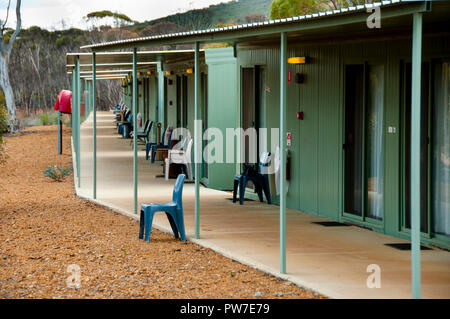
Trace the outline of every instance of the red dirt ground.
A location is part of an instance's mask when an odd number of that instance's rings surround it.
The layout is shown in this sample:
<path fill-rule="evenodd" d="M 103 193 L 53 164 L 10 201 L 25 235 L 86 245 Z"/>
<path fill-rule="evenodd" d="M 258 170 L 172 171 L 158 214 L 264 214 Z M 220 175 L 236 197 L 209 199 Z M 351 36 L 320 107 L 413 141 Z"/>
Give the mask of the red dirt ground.
<path fill-rule="evenodd" d="M 20 133 L 6 138 L 6 150 L 10 158 L 0 171 L 0 298 L 253 298 L 260 295 L 264 298 L 320 298 L 320 296 L 297 286 L 231 260 L 210 250 L 189 242 L 183 243 L 155 229 L 152 233 L 152 242 L 147 243 L 137 238 L 139 224 L 135 221 L 75 196 L 72 175 L 60 184 L 42 175 L 47 166 L 57 165 L 70 168 L 72 162 L 70 151 L 70 129 L 64 129 L 64 153 L 58 157 L 56 126 L 28 128 Z M 81 288 L 68 288 L 66 281 L 70 274 L 66 269 L 74 263 L 81 268 Z"/>

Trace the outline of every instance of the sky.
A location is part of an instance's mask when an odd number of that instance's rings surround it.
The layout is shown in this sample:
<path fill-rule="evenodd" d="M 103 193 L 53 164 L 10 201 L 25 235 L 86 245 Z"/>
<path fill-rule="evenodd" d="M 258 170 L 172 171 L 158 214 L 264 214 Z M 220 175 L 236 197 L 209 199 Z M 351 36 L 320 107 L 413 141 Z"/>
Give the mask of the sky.
<path fill-rule="evenodd" d="M 37 26 L 51 30 L 63 28 L 62 19 L 65 23 L 65 28 L 74 27 L 85 29 L 87 26 L 83 19 L 87 14 L 93 11 L 108 10 L 125 14 L 134 20 L 142 22 L 146 20 L 150 20 L 190 9 L 202 8 L 214 4 L 231 1 L 229 0 L 22 0 L 21 10 L 22 22 L 22 27 L 27 28 L 31 26 Z M 8 26 L 15 28 L 16 15 L 15 12 L 16 0 L 11 0 L 11 4 L 8 22 Z M 8 4 L 8 0 L 0 0 L 0 19 L 4 20 L 6 16 L 6 9 Z"/>

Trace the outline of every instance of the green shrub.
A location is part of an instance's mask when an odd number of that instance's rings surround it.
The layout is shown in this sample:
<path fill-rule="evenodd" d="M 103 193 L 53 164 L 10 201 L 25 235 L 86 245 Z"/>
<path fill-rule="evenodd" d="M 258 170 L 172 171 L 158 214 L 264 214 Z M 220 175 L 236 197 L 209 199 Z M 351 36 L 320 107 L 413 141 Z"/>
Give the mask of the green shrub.
<path fill-rule="evenodd" d="M 71 174 L 72 170 L 73 169 L 69 167 L 64 169 L 60 167 L 55 165 L 56 166 L 49 166 L 43 171 L 44 175 L 58 182 L 62 182 L 65 178 Z"/>
<path fill-rule="evenodd" d="M 40 121 L 41 125 L 49 125 L 50 123 L 50 119 L 48 114 L 46 113 L 44 113 L 40 115 Z"/>
<path fill-rule="evenodd" d="M 6 101 L 5 97 L 3 93 L 4 92 L 0 90 L 0 104 L 1 106 L 5 106 L 6 105 Z"/>
<path fill-rule="evenodd" d="M 57 114 L 53 114 L 53 121 L 52 119 L 53 124 L 57 125 L 58 123 L 58 119 L 57 112 L 54 112 Z"/>
<path fill-rule="evenodd" d="M 7 110 L 5 106 L 0 105 L 0 144 L 4 143 L 3 142 L 2 135 L 7 131 L 8 127 L 8 115 Z"/>
<path fill-rule="evenodd" d="M 7 157 L 3 144 L 4 144 L 3 135 L 7 130 L 8 128 L 8 114 L 7 110 L 5 106 L 0 105 L 0 164 L 2 164 L 6 161 Z"/>

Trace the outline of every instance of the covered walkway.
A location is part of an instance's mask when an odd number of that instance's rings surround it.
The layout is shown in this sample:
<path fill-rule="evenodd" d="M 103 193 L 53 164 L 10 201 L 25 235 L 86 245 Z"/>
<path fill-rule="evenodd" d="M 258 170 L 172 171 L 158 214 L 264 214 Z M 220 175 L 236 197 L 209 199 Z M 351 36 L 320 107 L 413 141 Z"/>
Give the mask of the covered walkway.
<path fill-rule="evenodd" d="M 183 199 L 186 229 L 189 240 L 213 249 L 233 259 L 283 278 L 332 298 L 411 298 L 410 251 L 384 246 L 389 243 L 409 243 L 400 239 L 380 234 L 354 226 L 326 227 L 312 222 L 327 221 L 319 217 L 293 210 L 287 209 L 287 275 L 279 274 L 279 206 L 249 201 L 243 206 L 232 203 L 230 193 L 201 187 L 200 204 L 200 240 L 194 239 L 194 184 L 185 184 Z M 125 215 L 138 219 L 133 213 L 133 152 L 129 139 L 123 139 L 116 134 L 112 112 L 97 112 L 97 202 Z M 427 298 L 450 298 L 450 253 L 432 246 L 432 250 L 422 251 L 422 297 Z M 161 163 L 152 164 L 145 160 L 144 146 L 139 146 L 138 158 L 139 194 L 139 204 L 146 202 L 170 202 L 174 180 L 167 181 L 157 175 L 162 175 Z M 93 200 L 92 183 L 92 115 L 81 125 L 81 187 L 77 189 L 78 196 Z M 381 288 L 368 288 L 366 283 L 369 274 L 366 267 L 376 263 L 381 269 Z M 170 228 L 164 214 L 156 214 L 153 226 L 165 231 Z"/>

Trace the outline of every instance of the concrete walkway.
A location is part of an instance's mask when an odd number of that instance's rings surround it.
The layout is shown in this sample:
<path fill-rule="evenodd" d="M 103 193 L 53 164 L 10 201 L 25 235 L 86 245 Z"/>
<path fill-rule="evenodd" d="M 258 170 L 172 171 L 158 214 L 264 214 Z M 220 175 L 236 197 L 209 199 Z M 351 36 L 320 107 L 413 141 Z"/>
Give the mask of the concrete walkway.
<path fill-rule="evenodd" d="M 231 194 L 202 187 L 200 193 L 200 208 L 201 240 L 194 240 L 194 184 L 186 184 L 183 195 L 184 215 L 187 235 L 191 241 L 213 249 L 226 256 L 293 282 L 332 298 L 411 298 L 410 252 L 387 247 L 384 243 L 406 243 L 406 241 L 353 226 L 345 227 L 326 227 L 311 223 L 317 221 L 327 221 L 322 218 L 291 209 L 287 209 L 287 275 L 279 274 L 279 206 L 250 201 L 243 206 L 231 203 Z M 97 202 L 125 215 L 138 219 L 133 213 L 133 154 L 129 139 L 123 139 L 117 135 L 111 112 L 97 112 L 98 178 Z M 450 298 L 450 253 L 433 247 L 433 250 L 422 251 L 422 297 L 427 298 Z M 144 146 L 139 146 L 138 174 L 139 178 L 139 204 L 146 202 L 170 202 L 174 180 L 166 181 L 156 175 L 162 175 L 161 162 L 152 165 L 145 158 Z M 81 188 L 77 188 L 78 195 L 92 200 L 92 116 L 81 125 Z M 368 288 L 366 282 L 369 275 L 366 270 L 372 263 L 381 267 L 381 288 Z M 164 214 L 156 214 L 153 226 L 165 231 L 171 229 Z"/>

